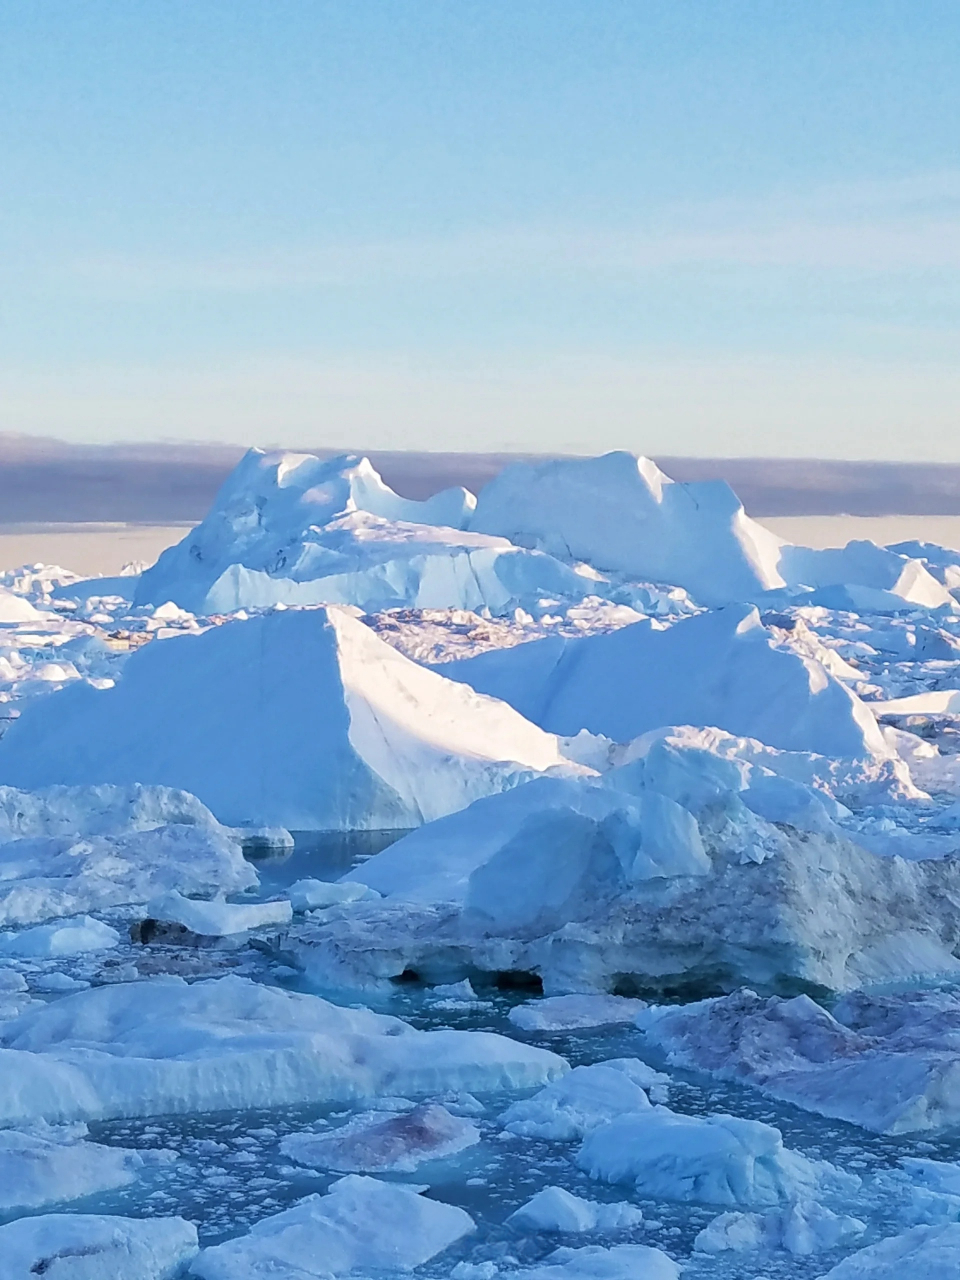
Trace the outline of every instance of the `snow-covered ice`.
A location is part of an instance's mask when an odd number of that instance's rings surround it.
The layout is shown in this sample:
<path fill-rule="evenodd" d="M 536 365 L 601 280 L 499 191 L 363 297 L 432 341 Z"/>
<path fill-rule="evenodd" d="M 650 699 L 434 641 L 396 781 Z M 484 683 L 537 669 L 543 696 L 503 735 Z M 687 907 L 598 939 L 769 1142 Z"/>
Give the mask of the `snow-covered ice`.
<path fill-rule="evenodd" d="M 532 1137 L 558 1141 L 571 1141 L 621 1115 L 648 1109 L 651 1105 L 648 1092 L 653 1090 L 660 1099 L 668 1078 L 636 1059 L 619 1059 L 576 1067 L 563 1078 L 548 1085 L 530 1098 L 513 1103 L 499 1119 L 506 1131 L 522 1137 Z"/>
<path fill-rule="evenodd" d="M 856 1252 L 833 1267 L 823 1276 L 823 1280 L 900 1280 L 911 1276 L 921 1280 L 955 1280 L 960 1266 L 960 1223 L 953 1222 L 941 1225 L 921 1225 L 897 1236 L 880 1241 Z"/>
<path fill-rule="evenodd" d="M 163 923 L 176 923 L 195 934 L 208 937 L 224 937 L 263 927 L 285 925 L 292 919 L 292 906 L 288 899 L 255 903 L 232 904 L 222 900 L 203 901 L 187 898 L 175 890 L 148 902 L 146 909 L 148 917 Z"/>
<path fill-rule="evenodd" d="M 436 670 L 481 692 L 508 702 L 529 720 L 554 733 L 571 736 L 585 729 L 623 744 L 660 726 L 686 724 L 712 726 L 783 749 L 850 758 L 890 755 L 871 711 L 822 664 L 773 637 L 751 605 L 733 605 L 659 629 L 649 618 L 607 634 L 575 639 L 551 637 L 437 666 Z"/>
<path fill-rule="evenodd" d="M 0 1129 L 0 1212 L 6 1214 L 68 1202 L 126 1185 L 136 1180 L 146 1163 L 138 1152 L 105 1146 L 86 1140 L 85 1126 L 52 1127 L 41 1123 L 30 1130 Z"/>

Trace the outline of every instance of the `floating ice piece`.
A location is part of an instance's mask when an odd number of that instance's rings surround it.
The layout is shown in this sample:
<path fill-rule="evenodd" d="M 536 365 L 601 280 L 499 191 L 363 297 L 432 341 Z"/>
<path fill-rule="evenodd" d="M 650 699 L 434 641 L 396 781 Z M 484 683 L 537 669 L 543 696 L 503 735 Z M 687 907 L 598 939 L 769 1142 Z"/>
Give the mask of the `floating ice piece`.
<path fill-rule="evenodd" d="M 317 1168 L 356 1173 L 412 1172 L 423 1162 L 450 1157 L 480 1141 L 480 1132 L 470 1121 L 453 1115 L 442 1105 L 427 1103 L 386 1118 L 381 1112 L 365 1113 L 332 1132 L 293 1134 L 283 1140 L 280 1147 L 283 1154 L 301 1164 Z"/>
<path fill-rule="evenodd" d="M 539 464 L 514 463 L 483 488 L 469 528 L 506 537 L 520 546 L 537 547 L 561 558 L 584 561 L 599 569 L 646 581 L 675 584 L 687 589 L 702 604 L 712 605 L 752 598 L 756 593 L 784 585 L 777 568 L 782 540 L 746 516 L 741 503 L 725 481 L 676 484 L 649 459 L 618 451 L 597 458 L 560 460 Z"/>
<path fill-rule="evenodd" d="M 446 1091 L 490 1092 L 538 1087 L 563 1073 L 566 1064 L 556 1055 L 491 1033 L 444 1030 L 421 1033 L 398 1019 L 359 1009 L 343 1009 L 315 996 L 289 992 L 233 975 L 189 984 L 169 977 L 91 989 L 31 1010 L 0 1028 L 0 1124 L 17 1124 L 36 1119 L 55 1121 L 99 1119 L 323 1102 L 353 1102 L 388 1093 L 417 1098 Z"/>
<path fill-rule="evenodd" d="M 885 1239 L 860 1250 L 841 1261 L 823 1276 L 820 1280 L 901 1280 L 911 1276 L 921 1280 L 954 1280 L 960 1271 L 960 1223 L 953 1222 L 945 1224 L 917 1226 L 899 1235 Z"/>
<path fill-rule="evenodd" d="M 710 725 L 778 748 L 844 758 L 886 757 L 890 754 L 870 709 L 818 662 L 774 641 L 751 605 L 733 605 L 659 629 L 646 619 L 607 634 L 575 639 L 552 636 L 435 667 L 445 675 L 510 704 L 529 720 L 554 733 L 571 737 L 584 728 L 623 744 L 664 725 Z"/>
<path fill-rule="evenodd" d="M 511 787 L 540 771 L 566 764 L 556 738 L 524 720 L 511 708 L 428 671 L 402 656 L 343 610 L 287 611 L 241 621 L 143 647 L 130 657 L 115 688 L 102 691 L 79 685 L 33 703 L 0 741 L 0 777 L 32 786 L 56 782 L 147 780 L 185 786 L 230 825 L 280 825 L 294 829 L 407 828 L 463 807 L 475 798 Z"/>
<path fill-rule="evenodd" d="M 327 882 L 309 878 L 296 881 L 287 892 L 294 912 L 303 912 L 338 905 L 347 904 L 364 899 L 374 899 L 380 896 L 375 890 L 360 882 L 347 880 L 338 882 Z"/>
<path fill-rule="evenodd" d="M 908 1133 L 954 1126 L 960 1118 L 960 1073 L 954 1048 L 960 1021 L 960 1000 L 949 992 L 916 992 L 890 996 L 846 995 L 835 1008 L 836 1018 L 807 997 L 763 999 L 749 990 L 684 1006 L 654 1007 L 640 1014 L 637 1021 L 649 1041 L 668 1053 L 669 1062 L 750 1083 L 765 1093 L 811 1111 L 853 1123 L 879 1133 Z"/>
<path fill-rule="evenodd" d="M 512 1104 L 499 1118 L 504 1129 L 519 1136 L 571 1142 L 618 1116 L 651 1108 L 646 1089 L 663 1084 L 668 1078 L 636 1059 L 612 1059 L 598 1064 L 576 1067 L 563 1078 L 548 1085 L 532 1097 Z"/>
<path fill-rule="evenodd" d="M 289 899 L 256 903 L 233 904 L 220 899 L 209 901 L 199 901 L 187 898 L 174 890 L 148 903 L 146 908 L 149 918 L 164 922 L 178 923 L 195 934 L 208 937 L 223 937 L 266 926 L 288 924 L 292 918 L 292 908 Z"/>
<path fill-rule="evenodd" d="M 563 1232 L 580 1234 L 593 1232 L 611 1234 L 638 1226 L 644 1218 L 641 1209 L 626 1202 L 605 1203 L 586 1200 L 558 1186 L 548 1186 L 540 1191 L 508 1217 L 507 1224 L 526 1230 Z"/>
<path fill-rule="evenodd" d="M 3 1259 L 5 1280 L 32 1280 L 45 1274 L 52 1280 L 138 1280 L 173 1280 L 183 1274 L 183 1269 L 198 1250 L 196 1226 L 179 1217 L 135 1219 L 108 1215 L 58 1213 L 26 1217 L 0 1226 L 0 1255 Z"/>
<path fill-rule="evenodd" d="M 419 1188 L 381 1182 L 369 1177 L 350 1175 L 334 1183 L 325 1195 L 310 1195 L 289 1209 L 258 1222 L 248 1234 L 204 1250 L 192 1265 L 191 1274 L 206 1280 L 327 1280 L 331 1277 L 386 1271 L 409 1271 L 426 1262 L 475 1229 L 473 1219 L 461 1208 L 423 1198 Z"/>
<path fill-rule="evenodd" d="M 564 1031 L 633 1022 L 640 1011 L 647 1007 L 644 1001 L 623 997 L 599 994 L 570 994 L 528 1001 L 511 1009 L 508 1015 L 509 1021 L 522 1030 L 543 1032 Z"/>
<path fill-rule="evenodd" d="M 243 891 L 258 884 L 257 874 L 227 832 L 215 824 L 209 826 L 178 824 L 113 835 L 81 837 L 56 836 L 27 838 L 0 843 L 0 925 L 18 925 L 128 904 L 142 904 L 161 893 L 174 890 L 193 895 Z"/>
<path fill-rule="evenodd" d="M 853 1192 L 860 1180 L 824 1162 L 814 1161 L 784 1147 L 780 1131 L 763 1123 L 726 1115 L 696 1116 L 684 1115 L 660 1106 L 619 1116 L 589 1131 L 577 1156 L 578 1165 L 593 1178 L 612 1183 L 633 1183 L 642 1197 L 735 1206 L 766 1207 L 789 1203 L 828 1184 Z"/>
<path fill-rule="evenodd" d="M 906 981 L 956 975 L 960 942 L 960 858 L 910 861 L 874 854 L 856 829 L 840 829 L 841 807 L 786 779 L 769 783 L 746 762 L 657 738 L 644 757 L 596 779 L 541 778 L 407 835 L 349 874 L 387 896 L 374 910 L 356 909 L 348 923 L 297 927 L 293 950 L 318 979 L 354 984 L 365 972 L 374 981 L 411 969 L 433 981 L 453 981 L 475 970 L 537 973 L 548 994 L 582 991 L 654 992 L 682 981 L 795 990 L 798 983 L 843 992 L 870 982 Z M 647 822 L 657 809 L 679 811 L 682 823 Z M 648 842 L 650 830 L 673 829 L 674 841 Z M 780 823 L 775 825 L 746 806 L 746 798 Z M 654 854 L 660 859 L 657 877 L 650 874 Z M 696 823 L 685 804 L 702 814 Z"/>
<path fill-rule="evenodd" d="M 117 945 L 120 939 L 119 931 L 87 915 L 71 920 L 63 920 L 44 925 L 35 926 L 17 933 L 0 934 L 0 955 L 35 958 L 79 955 L 84 953 L 109 949 Z"/>
<path fill-rule="evenodd" d="M 736 1212 L 726 1212 L 711 1221 L 695 1238 L 694 1250 L 710 1254 L 768 1249 L 782 1249 L 794 1256 L 805 1256 L 844 1245 L 862 1235 L 867 1228 L 862 1221 L 850 1216 L 837 1214 L 817 1201 L 800 1201 L 781 1210 L 771 1211 L 765 1214 Z"/>
<path fill-rule="evenodd" d="M 124 1186 L 135 1181 L 144 1164 L 144 1159 L 138 1152 L 85 1141 L 85 1126 L 59 1129 L 39 1124 L 33 1131 L 0 1130 L 0 1212 L 5 1214 L 41 1208 Z"/>
<path fill-rule="evenodd" d="M 608 1248 L 593 1246 L 576 1249 L 566 1248 L 558 1249 L 543 1263 L 521 1271 L 504 1273 L 506 1280 L 679 1280 L 681 1268 L 661 1250 L 643 1245 L 625 1244 Z"/>

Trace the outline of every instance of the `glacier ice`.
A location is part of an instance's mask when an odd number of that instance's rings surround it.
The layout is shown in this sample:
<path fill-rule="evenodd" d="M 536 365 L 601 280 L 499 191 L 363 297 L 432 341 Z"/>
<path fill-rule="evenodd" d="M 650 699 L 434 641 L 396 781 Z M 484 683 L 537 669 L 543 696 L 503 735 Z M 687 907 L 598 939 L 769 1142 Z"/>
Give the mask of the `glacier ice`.
<path fill-rule="evenodd" d="M 413 1172 L 425 1161 L 450 1157 L 480 1141 L 480 1131 L 467 1119 L 454 1115 L 439 1103 L 427 1103 L 393 1115 L 376 1112 L 363 1113 L 342 1127 L 327 1132 L 291 1134 L 280 1146 L 283 1153 L 299 1163 L 317 1168 L 356 1173 Z"/>
<path fill-rule="evenodd" d="M 642 1210 L 626 1202 L 606 1203 L 586 1200 L 558 1186 L 548 1186 L 538 1192 L 507 1219 L 508 1224 L 523 1229 L 579 1234 L 584 1233 L 611 1234 L 634 1227 L 642 1222 Z"/>

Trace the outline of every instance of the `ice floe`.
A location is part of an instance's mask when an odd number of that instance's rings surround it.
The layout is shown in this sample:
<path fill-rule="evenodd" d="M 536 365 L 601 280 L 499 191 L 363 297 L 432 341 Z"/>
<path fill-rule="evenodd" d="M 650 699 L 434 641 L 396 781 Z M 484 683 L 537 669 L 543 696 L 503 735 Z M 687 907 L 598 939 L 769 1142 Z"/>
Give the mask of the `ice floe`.
<path fill-rule="evenodd" d="M 576 1067 L 563 1078 L 548 1085 L 530 1098 L 513 1103 L 499 1118 L 505 1130 L 518 1136 L 556 1141 L 574 1141 L 618 1116 L 648 1109 L 651 1105 L 648 1093 L 652 1092 L 658 1100 L 663 1099 L 668 1078 L 637 1059 L 615 1059 L 604 1062 Z"/>
<path fill-rule="evenodd" d="M 180 1217 L 132 1218 L 92 1214 L 57 1214 L 28 1216 L 0 1226 L 0 1256 L 3 1260 L 5 1280 L 31 1280 L 47 1274 L 51 1280 L 139 1280 L 175 1280 L 183 1275 L 184 1266 L 198 1253 L 196 1226 Z"/>
<path fill-rule="evenodd" d="M 573 1194 L 559 1186 L 547 1186 L 507 1218 L 508 1225 L 527 1230 L 576 1234 L 589 1233 L 612 1234 L 635 1227 L 643 1221 L 642 1209 L 626 1202 L 607 1203 L 587 1200 Z"/>
<path fill-rule="evenodd" d="M 426 1161 L 448 1158 L 480 1141 L 480 1131 L 467 1119 L 454 1115 L 439 1103 L 428 1103 L 393 1115 L 374 1112 L 363 1113 L 347 1124 L 330 1132 L 292 1134 L 280 1145 L 283 1153 L 300 1164 L 347 1173 L 411 1173 Z"/>
<path fill-rule="evenodd" d="M 0 1212 L 7 1214 L 72 1201 L 134 1182 L 151 1160 L 134 1151 L 87 1141 L 84 1125 L 57 1128 L 40 1123 L 28 1131 L 0 1129 Z"/>
<path fill-rule="evenodd" d="M 415 1098 L 453 1090 L 488 1092 L 536 1087 L 564 1073 L 564 1060 L 549 1052 L 488 1033 L 443 1030 L 424 1033 L 393 1017 L 336 1006 L 316 996 L 287 992 L 232 975 L 188 984 L 175 976 L 87 990 L 29 1011 L 0 1027 L 0 1123 L 17 1124 L 39 1119 L 53 1122 L 194 1112 L 312 1102 L 351 1102 L 398 1091 Z"/>
<path fill-rule="evenodd" d="M 326 1194 L 309 1196 L 291 1208 L 257 1223 L 248 1234 L 204 1250 L 193 1263 L 190 1273 L 205 1280 L 305 1280 L 396 1271 L 405 1272 L 422 1265 L 474 1230 L 474 1220 L 462 1209 L 425 1198 L 418 1193 L 422 1188 L 381 1182 L 373 1178 L 350 1175 L 334 1183 Z"/>

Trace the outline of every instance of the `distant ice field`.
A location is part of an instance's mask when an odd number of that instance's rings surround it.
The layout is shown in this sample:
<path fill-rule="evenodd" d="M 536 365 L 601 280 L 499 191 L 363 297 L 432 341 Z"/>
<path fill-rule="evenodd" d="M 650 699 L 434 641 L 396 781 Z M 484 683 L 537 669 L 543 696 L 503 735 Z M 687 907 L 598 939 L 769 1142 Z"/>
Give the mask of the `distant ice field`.
<path fill-rule="evenodd" d="M 0 571 L 34 563 L 59 564 L 83 575 L 116 574 L 126 564 L 136 560 L 153 563 L 162 551 L 180 541 L 192 526 L 189 521 L 175 524 L 123 523 L 52 523 L 0 524 Z M 837 515 L 833 516 L 764 517 L 760 522 L 780 536 L 796 544 L 819 548 L 842 546 L 852 539 L 869 539 L 881 545 L 915 539 L 960 549 L 960 516 L 897 515 L 873 517 Z"/>

